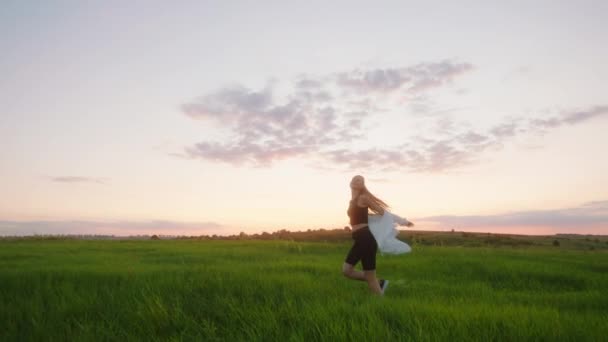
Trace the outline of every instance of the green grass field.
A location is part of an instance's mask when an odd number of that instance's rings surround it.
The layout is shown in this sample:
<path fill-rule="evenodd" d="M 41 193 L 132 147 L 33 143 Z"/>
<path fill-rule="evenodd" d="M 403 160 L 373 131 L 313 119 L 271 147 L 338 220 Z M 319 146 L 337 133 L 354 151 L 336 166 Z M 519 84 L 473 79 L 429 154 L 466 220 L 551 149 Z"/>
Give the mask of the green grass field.
<path fill-rule="evenodd" d="M 234 241 L 165 240 L 155 241 L 102 241 L 25 239 L 0 241 L 0 341 L 144 340 L 249 341 L 387 341 L 404 340 L 517 341 L 534 340 L 599 341 L 608 339 L 608 253 L 604 250 L 582 250 L 546 247 L 496 247 L 416 246 L 411 254 L 399 256 L 378 256 L 378 273 L 391 281 L 385 297 L 370 296 L 365 283 L 348 280 L 339 273 L 344 256 L 350 246 L 348 242 Z"/>

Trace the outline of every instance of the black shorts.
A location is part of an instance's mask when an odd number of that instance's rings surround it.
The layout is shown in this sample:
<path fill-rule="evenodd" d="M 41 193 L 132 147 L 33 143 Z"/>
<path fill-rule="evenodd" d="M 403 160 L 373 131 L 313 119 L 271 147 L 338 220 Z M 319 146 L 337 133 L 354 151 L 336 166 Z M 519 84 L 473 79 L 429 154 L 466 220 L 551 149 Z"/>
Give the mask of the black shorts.
<path fill-rule="evenodd" d="M 368 226 L 366 227 L 360 228 L 353 232 L 352 236 L 354 243 L 347 255 L 345 262 L 354 266 L 361 260 L 364 271 L 376 270 L 376 261 L 377 243 Z"/>

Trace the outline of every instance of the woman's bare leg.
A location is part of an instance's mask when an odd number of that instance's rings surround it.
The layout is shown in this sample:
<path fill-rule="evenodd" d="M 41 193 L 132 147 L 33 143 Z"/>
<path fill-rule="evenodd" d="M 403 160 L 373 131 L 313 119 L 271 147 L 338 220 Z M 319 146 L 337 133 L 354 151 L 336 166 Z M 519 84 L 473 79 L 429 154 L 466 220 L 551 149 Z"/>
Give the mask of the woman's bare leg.
<path fill-rule="evenodd" d="M 378 279 L 376 277 L 376 272 L 375 270 L 371 270 L 369 271 L 363 271 L 365 280 L 367 281 L 369 289 L 373 292 L 372 293 L 378 294 L 382 294 L 382 291 L 380 287 Z"/>
<path fill-rule="evenodd" d="M 342 270 L 343 275 L 348 278 L 355 280 L 365 281 L 366 279 L 364 275 L 364 272 L 355 270 L 353 265 L 350 264 L 345 262 L 343 265 Z"/>

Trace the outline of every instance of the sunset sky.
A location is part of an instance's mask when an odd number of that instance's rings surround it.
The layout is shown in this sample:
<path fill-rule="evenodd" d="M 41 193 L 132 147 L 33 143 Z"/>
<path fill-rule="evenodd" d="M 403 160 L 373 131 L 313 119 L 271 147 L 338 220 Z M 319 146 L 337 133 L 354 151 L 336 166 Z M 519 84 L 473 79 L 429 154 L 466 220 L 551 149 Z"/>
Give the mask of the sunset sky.
<path fill-rule="evenodd" d="M 390 204 L 392 211 L 417 223 L 415 229 L 479 231 L 531 234 L 574 233 L 608 234 L 608 1 L 391 1 L 8 1 L 0 3 L 0 235 L 57 234 L 216 234 L 345 227 L 352 175 L 363 174 L 370 191 Z"/>

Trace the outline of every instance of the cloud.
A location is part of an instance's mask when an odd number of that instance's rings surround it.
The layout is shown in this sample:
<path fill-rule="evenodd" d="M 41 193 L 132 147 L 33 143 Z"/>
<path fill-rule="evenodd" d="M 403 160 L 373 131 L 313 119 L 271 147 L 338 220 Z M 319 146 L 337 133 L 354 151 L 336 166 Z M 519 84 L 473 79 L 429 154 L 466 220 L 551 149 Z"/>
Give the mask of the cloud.
<path fill-rule="evenodd" d="M 293 146 L 286 146 L 278 145 L 274 142 L 270 142 L 265 144 L 258 144 L 250 142 L 246 140 L 242 140 L 236 143 L 232 144 L 209 143 L 205 142 L 198 143 L 191 147 L 186 147 L 186 155 L 191 158 L 202 158 L 214 161 L 219 161 L 228 162 L 235 165 L 241 165 L 245 164 L 257 166 L 270 166 L 274 161 L 306 155 L 310 152 L 311 148 L 305 145 Z"/>
<path fill-rule="evenodd" d="M 517 120 L 509 120 L 499 124 L 490 129 L 490 133 L 495 137 L 499 139 L 509 138 L 514 136 L 517 134 L 518 122 Z"/>
<path fill-rule="evenodd" d="M 608 115 L 608 106 L 596 106 L 589 109 L 564 113 L 562 117 L 562 122 L 565 124 L 577 124 L 598 116 L 604 115 Z"/>
<path fill-rule="evenodd" d="M 271 165 L 274 161 L 309 153 L 339 138 L 338 127 L 335 111 L 331 106 L 314 105 L 316 100 L 295 97 L 283 104 L 277 104 L 271 101 L 272 91 L 269 87 L 259 93 L 242 88 L 227 91 L 219 91 L 220 97 L 208 96 L 201 98 L 198 102 L 189 104 L 183 106 L 185 114 L 194 118 L 212 120 L 232 130 L 232 138 L 225 142 L 212 142 L 204 141 L 185 148 L 185 153 L 190 157 L 226 162 L 238 165 L 246 164 L 260 166 Z"/>
<path fill-rule="evenodd" d="M 577 207 L 560 209 L 546 210 L 538 210 L 524 211 L 492 215 L 451 216 L 447 215 L 443 216 L 435 216 L 420 218 L 419 221 L 432 222 L 448 228 L 456 227 L 459 229 L 493 227 L 546 227 L 567 228 L 574 232 L 580 228 L 591 226 L 594 227 L 603 226 L 608 233 L 608 201 L 599 201 L 587 203 Z"/>
<path fill-rule="evenodd" d="M 226 128 L 232 133 L 225 141 L 202 141 L 184 148 L 182 153 L 171 152 L 172 156 L 223 162 L 235 165 L 270 166 L 276 161 L 290 158 L 320 155 L 337 147 L 347 145 L 352 142 L 365 139 L 367 118 L 383 110 L 376 105 L 372 95 L 377 92 L 401 94 L 415 88 L 429 89 L 440 86 L 473 67 L 467 63 L 456 64 L 449 61 L 444 61 L 437 63 L 423 63 L 410 67 L 363 70 L 359 69 L 317 77 L 305 75 L 299 76 L 291 86 L 292 91 L 279 101 L 278 92 L 275 88 L 276 82 L 270 82 L 260 90 L 253 90 L 240 85 L 233 85 L 205 95 L 181 106 L 182 113 L 193 119 L 202 120 Z M 384 154 L 393 155 L 394 151 L 388 151 Z M 433 85 L 426 83 L 433 79 Z M 350 96 L 353 91 L 358 94 Z"/>
<path fill-rule="evenodd" d="M 564 111 L 552 117 L 543 119 L 533 119 L 526 121 L 521 118 L 506 118 L 501 122 L 491 127 L 485 132 L 480 132 L 469 129 L 462 131 L 451 119 L 439 118 L 436 122 L 435 132 L 443 134 L 443 138 L 438 140 L 417 136 L 400 146 L 392 148 L 372 148 L 361 150 L 336 149 L 322 153 L 328 161 L 338 164 L 345 165 L 350 169 L 381 169 L 385 171 L 403 171 L 429 173 L 446 171 L 463 167 L 475 163 L 482 152 L 492 149 L 499 149 L 510 139 L 514 139 L 519 135 L 531 132 L 545 132 L 549 129 L 558 127 L 562 125 L 575 125 L 600 116 L 608 114 L 608 106 L 595 106 L 587 109 Z"/>
<path fill-rule="evenodd" d="M 419 64 L 403 67 L 357 69 L 318 76 L 301 75 L 281 87 L 276 79 L 257 90 L 238 85 L 233 85 L 202 96 L 182 105 L 181 110 L 187 117 L 221 127 L 229 132 L 225 139 L 217 141 L 203 140 L 184 147 L 181 152 L 171 152 L 171 156 L 227 163 L 238 166 L 268 167 L 281 160 L 299 158 L 314 160 L 318 165 L 332 163 L 350 170 L 358 169 L 415 172 L 443 172 L 475 163 L 483 151 L 502 148 L 506 142 L 524 134 L 543 134 L 552 129 L 565 125 L 575 125 L 608 113 L 608 106 L 597 106 L 530 118 L 508 117 L 488 128 L 474 130 L 445 116 L 446 113 L 463 110 L 467 108 L 452 108 L 438 110 L 429 94 L 431 90 L 448 85 L 458 77 L 475 69 L 470 63 L 446 61 Z M 385 110 L 382 106 L 407 109 L 412 113 L 423 114 L 425 120 L 436 120 L 433 139 L 407 136 L 393 147 L 370 146 L 364 149 L 368 132 L 381 122 Z"/>
<path fill-rule="evenodd" d="M 301 78 L 296 81 L 296 87 L 302 89 L 317 89 L 322 88 L 323 84 L 324 83 L 320 80 L 315 80 L 314 78 L 310 78 L 306 76 L 301 76 Z"/>
<path fill-rule="evenodd" d="M 309 94 L 296 93 L 285 103 L 280 104 L 267 101 L 272 95 L 268 88 L 263 96 L 258 93 L 240 89 L 239 91 L 221 92 L 221 99 L 204 97 L 197 103 L 185 105 L 184 110 L 187 115 L 194 118 L 210 119 L 231 129 L 233 137 L 225 142 L 200 142 L 185 148 L 186 154 L 191 157 L 217 161 L 222 161 L 238 165 L 269 166 L 275 161 L 309 154 L 338 142 L 348 142 L 359 137 L 362 131 L 361 125 L 356 120 L 339 117 L 336 108 L 323 103 L 331 96 L 309 96 Z M 342 127 L 348 127 L 347 131 Z"/>
<path fill-rule="evenodd" d="M 469 63 L 456 63 L 446 60 L 435 63 L 421 63 L 410 67 L 398 68 L 391 68 L 364 70 L 356 69 L 351 71 L 338 73 L 336 75 L 337 85 L 346 90 L 352 90 L 358 93 L 387 93 L 396 91 L 405 87 L 407 92 L 421 92 L 433 88 L 439 87 L 452 81 L 455 77 L 470 71 L 473 69 L 473 65 Z"/>
<path fill-rule="evenodd" d="M 528 124 L 528 128 L 537 132 L 545 133 L 547 130 L 559 127 L 565 125 L 573 125 L 582 123 L 596 117 L 604 116 L 608 116 L 608 106 L 594 106 L 589 108 L 574 110 L 564 110 L 557 114 L 547 118 L 539 118 L 531 119 Z"/>
<path fill-rule="evenodd" d="M 482 143 L 486 141 L 488 141 L 489 137 L 484 135 L 482 135 L 472 131 L 469 131 L 457 137 L 457 139 L 465 144 L 469 145 L 473 145 Z"/>
<path fill-rule="evenodd" d="M 393 148 L 372 148 L 356 151 L 345 149 L 332 150 L 324 153 L 324 157 L 332 163 L 344 165 L 350 170 L 363 169 L 379 169 L 386 171 L 433 172 L 439 172 L 471 164 L 475 162 L 479 153 L 489 148 L 501 146 L 501 142 L 489 136 L 470 130 L 459 133 L 453 133 L 444 138 L 439 140 L 416 136 L 412 138 L 412 141 Z"/>
<path fill-rule="evenodd" d="M 200 119 L 209 118 L 218 120 L 231 122 L 249 114 L 262 112 L 268 108 L 272 103 L 272 96 L 271 91 L 268 87 L 260 91 L 254 91 L 239 85 L 228 87 L 220 90 L 215 93 L 201 97 L 195 102 L 182 105 L 181 109 L 186 115 L 196 119 Z"/>
<path fill-rule="evenodd" d="M 182 222 L 162 220 L 140 221 L 81 221 L 75 220 L 53 221 L 46 221 L 0 221 L 0 235 L 11 236 L 42 235 L 117 235 L 121 236 L 134 235 L 159 234 L 170 235 L 192 235 L 214 233 L 225 229 L 225 226 L 214 222 Z"/>
<path fill-rule="evenodd" d="M 87 183 L 106 184 L 108 180 L 107 178 L 93 178 L 89 177 L 71 176 L 58 176 L 54 177 L 48 177 L 46 178 L 53 182 L 64 183 Z"/>
<path fill-rule="evenodd" d="M 444 61 L 439 63 L 422 63 L 412 67 L 409 71 L 413 79 L 413 84 L 408 90 L 411 92 L 420 92 L 434 87 L 438 87 L 451 82 L 456 77 L 472 70 L 473 69 L 473 65 L 469 63 L 452 63 L 448 61 Z"/>
<path fill-rule="evenodd" d="M 329 151 L 324 154 L 325 159 L 333 163 L 346 166 L 350 170 L 359 170 L 361 169 L 391 171 L 434 172 L 444 170 L 450 166 L 469 164 L 472 156 L 468 151 L 451 144 L 449 141 L 437 141 L 418 149 L 408 149 L 407 147 L 391 149 L 383 149 L 373 148 L 356 151 L 350 151 L 344 149 Z"/>
<path fill-rule="evenodd" d="M 345 89 L 366 93 L 373 92 L 389 92 L 397 90 L 406 83 L 410 82 L 411 78 L 408 76 L 407 69 L 377 69 L 373 70 L 355 70 L 337 74 L 337 84 Z"/>

